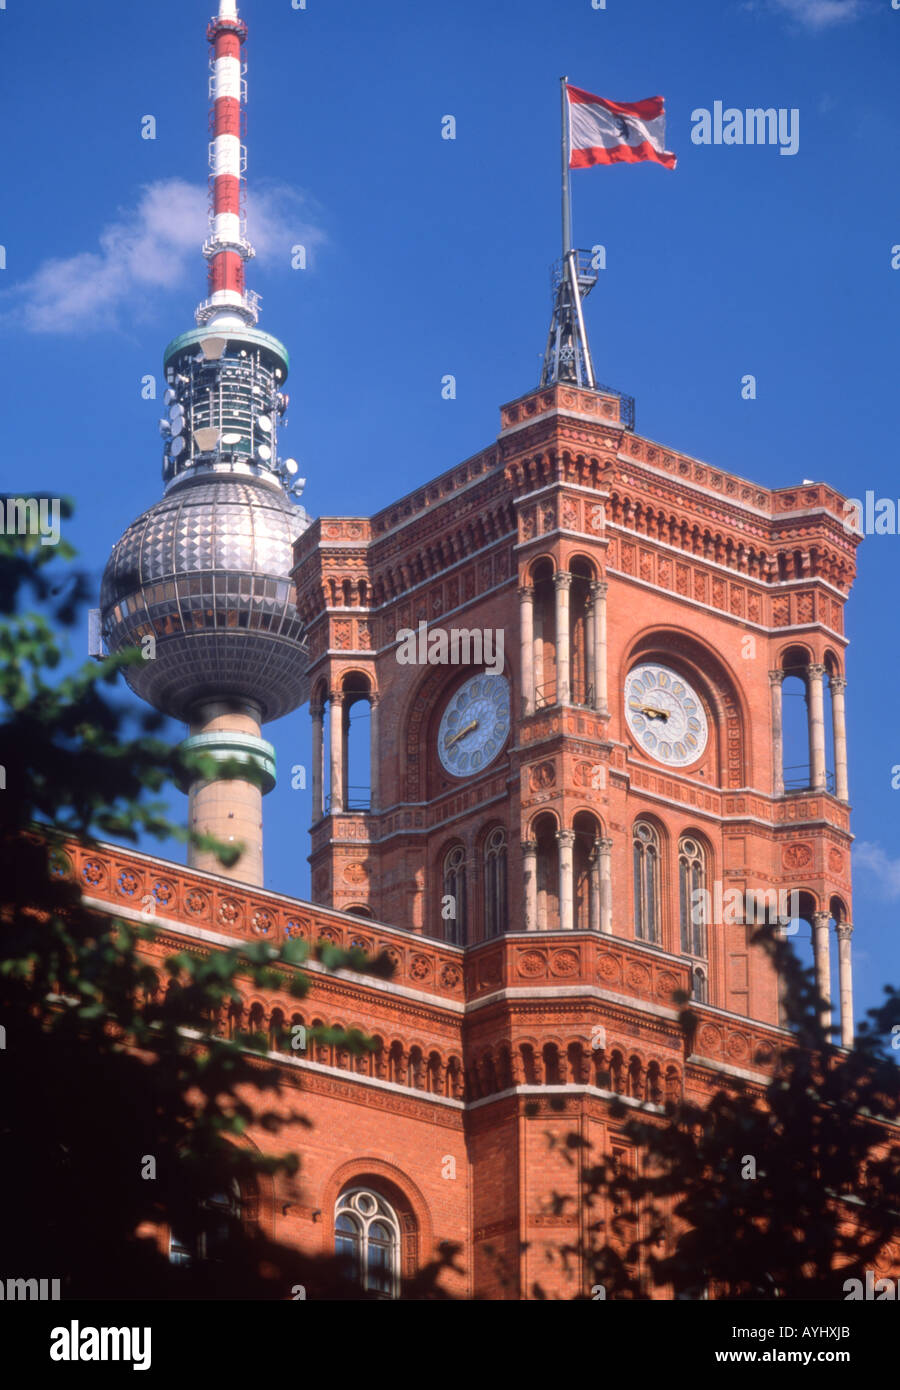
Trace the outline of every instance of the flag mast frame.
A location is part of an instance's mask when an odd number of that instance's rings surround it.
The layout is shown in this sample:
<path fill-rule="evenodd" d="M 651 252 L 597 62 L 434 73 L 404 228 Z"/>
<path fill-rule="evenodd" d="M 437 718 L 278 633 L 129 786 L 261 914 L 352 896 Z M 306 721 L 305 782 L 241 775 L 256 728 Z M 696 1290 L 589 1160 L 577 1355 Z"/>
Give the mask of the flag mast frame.
<path fill-rule="evenodd" d="M 569 116 L 567 94 L 567 75 L 560 78 L 561 90 L 561 151 L 562 173 L 562 254 L 564 261 L 572 248 L 571 219 L 571 195 L 569 163 L 570 159 L 569 144 Z"/>

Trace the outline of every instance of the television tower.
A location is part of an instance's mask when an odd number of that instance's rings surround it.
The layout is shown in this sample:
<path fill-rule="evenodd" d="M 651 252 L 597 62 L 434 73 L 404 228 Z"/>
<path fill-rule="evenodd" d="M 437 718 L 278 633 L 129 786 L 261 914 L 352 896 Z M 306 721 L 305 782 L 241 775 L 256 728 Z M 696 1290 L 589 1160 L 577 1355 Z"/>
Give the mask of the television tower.
<path fill-rule="evenodd" d="M 289 578 L 293 543 L 310 523 L 305 511 L 290 499 L 304 487 L 295 460 L 278 458 L 278 425 L 287 408 L 288 351 L 278 339 L 258 329 L 259 297 L 245 288 L 245 264 L 255 254 L 245 234 L 246 149 L 242 141 L 246 100 L 245 23 L 238 15 L 236 0 L 220 0 L 218 15 L 208 24 L 211 75 L 210 234 L 202 249 L 208 264 L 208 296 L 196 311 L 196 327 L 170 341 L 164 353 L 167 416 L 159 423 L 164 439 L 164 496 L 133 522 L 113 548 L 101 585 L 102 633 L 110 653 L 138 647 L 146 659 L 126 669 L 129 686 L 155 708 L 190 725 L 186 748 L 201 750 L 221 763 L 238 758 L 262 770 L 263 784 L 237 778 L 197 781 L 188 787 L 190 829 L 245 848 L 235 866 L 226 869 L 211 852 L 189 849 L 189 865 L 251 884 L 262 885 L 262 795 L 275 784 L 275 749 L 261 737 L 261 724 L 286 714 L 305 702 L 306 645 Z"/>

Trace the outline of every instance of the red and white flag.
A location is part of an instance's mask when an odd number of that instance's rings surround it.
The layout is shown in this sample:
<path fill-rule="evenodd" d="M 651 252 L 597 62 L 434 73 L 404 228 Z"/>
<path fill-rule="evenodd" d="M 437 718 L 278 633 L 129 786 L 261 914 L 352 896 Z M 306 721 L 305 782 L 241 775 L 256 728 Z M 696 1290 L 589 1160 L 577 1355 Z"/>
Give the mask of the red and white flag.
<path fill-rule="evenodd" d="M 569 118 L 569 167 L 575 169 L 601 164 L 629 163 L 647 161 L 657 162 L 670 169 L 675 169 L 676 155 L 665 150 L 665 117 L 664 98 L 656 96 L 631 104 L 618 103 L 592 94 L 566 83 Z"/>

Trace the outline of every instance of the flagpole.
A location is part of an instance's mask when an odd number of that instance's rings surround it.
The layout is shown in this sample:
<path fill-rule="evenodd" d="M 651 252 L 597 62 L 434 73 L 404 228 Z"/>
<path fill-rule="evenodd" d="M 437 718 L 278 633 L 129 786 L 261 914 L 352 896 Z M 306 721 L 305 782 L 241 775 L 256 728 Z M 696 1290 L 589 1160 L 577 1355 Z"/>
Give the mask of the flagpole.
<path fill-rule="evenodd" d="M 570 309 L 574 310 L 575 322 L 573 327 L 580 342 L 582 363 L 578 370 L 578 379 L 580 385 L 582 369 L 589 389 L 594 389 L 595 383 L 583 316 L 575 253 L 572 240 L 571 217 L 569 132 L 569 106 L 567 94 L 567 76 L 561 79 L 561 101 L 562 123 L 561 140 L 562 162 L 562 231 L 563 245 L 562 266 L 563 278 L 569 282 Z"/>
<path fill-rule="evenodd" d="M 562 254 L 564 262 L 571 248 L 571 221 L 568 128 L 567 76 L 560 78 L 561 88 L 561 152 L 562 174 Z"/>

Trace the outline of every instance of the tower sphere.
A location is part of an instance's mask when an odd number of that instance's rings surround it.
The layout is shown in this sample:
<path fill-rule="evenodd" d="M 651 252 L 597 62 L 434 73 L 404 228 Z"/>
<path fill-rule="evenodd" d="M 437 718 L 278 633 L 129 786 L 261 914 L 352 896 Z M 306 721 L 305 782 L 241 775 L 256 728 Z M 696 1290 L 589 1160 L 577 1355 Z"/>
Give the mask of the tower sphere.
<path fill-rule="evenodd" d="M 256 254 L 246 235 L 244 118 L 247 26 L 237 13 L 236 0 L 219 0 L 219 11 L 206 28 L 211 52 L 210 233 L 204 244 L 208 296 L 195 310 L 195 327 L 173 339 L 165 349 L 162 434 L 164 497 L 138 517 L 114 546 L 103 576 L 100 599 L 101 631 L 110 653 L 139 649 L 142 659 L 127 667 L 124 676 L 136 694 L 162 712 L 191 726 L 184 750 L 204 753 L 211 763 L 189 783 L 190 866 L 262 885 L 262 795 L 275 784 L 274 748 L 261 736 L 260 725 L 289 713 L 307 700 L 307 644 L 292 589 L 293 543 L 311 523 L 304 510 L 289 499 L 303 489 L 296 463 L 279 456 L 278 437 L 290 400 L 284 389 L 290 367 L 287 349 L 276 337 L 258 328 L 259 297 L 245 285 L 245 264 Z M 210 841 L 239 847 L 239 858 L 226 865 Z"/>
<path fill-rule="evenodd" d="M 280 717 L 303 703 L 306 650 L 289 579 L 293 542 L 309 524 L 304 510 L 292 504 L 275 478 L 206 473 L 179 478 L 178 483 L 131 524 L 113 548 L 102 581 L 101 608 L 104 637 L 111 653 L 140 645 L 144 635 L 155 636 L 155 657 L 126 668 L 126 679 L 137 695 L 168 715 L 189 722 L 192 710 L 208 699 L 230 699 L 258 706 L 262 723 Z"/>

